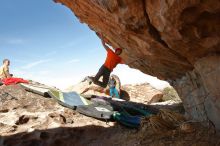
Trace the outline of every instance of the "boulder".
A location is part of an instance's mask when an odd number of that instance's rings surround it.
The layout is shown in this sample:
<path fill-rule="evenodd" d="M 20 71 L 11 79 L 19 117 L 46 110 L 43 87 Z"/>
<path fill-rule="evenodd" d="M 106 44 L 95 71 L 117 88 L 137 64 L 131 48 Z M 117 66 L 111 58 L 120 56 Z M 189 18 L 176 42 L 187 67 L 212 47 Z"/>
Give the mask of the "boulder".
<path fill-rule="evenodd" d="M 128 93 L 130 100 L 136 102 L 140 103 L 149 104 L 153 103 L 158 102 L 162 99 L 163 95 L 164 94 L 160 91 L 154 88 L 149 84 L 148 83 L 144 83 L 142 84 L 130 85 L 126 85 L 122 86 L 122 90 L 126 91 Z"/>
<path fill-rule="evenodd" d="M 220 130 L 220 114 L 219 105 L 220 95 L 219 84 L 220 77 L 219 70 L 220 66 L 219 62 L 220 58 L 220 1 L 218 0 L 129 0 L 54 0 L 65 5 L 72 10 L 82 23 L 86 23 L 93 30 L 97 32 L 102 33 L 107 43 L 115 48 L 119 47 L 123 49 L 122 57 L 126 64 L 147 74 L 158 77 L 160 79 L 168 81 L 177 91 L 183 102 L 187 112 L 194 119 L 213 123 Z"/>
<path fill-rule="evenodd" d="M 103 88 L 93 83 L 90 84 L 90 83 L 86 78 L 77 84 L 73 86 L 68 88 L 68 89 L 65 90 L 68 91 L 74 91 L 78 93 L 79 94 L 86 95 L 84 96 L 90 95 L 105 96 L 109 96 L 109 87 Z M 119 92 L 120 94 L 121 87 L 121 83 L 119 77 L 115 75 L 110 75 L 115 79 L 116 83 L 116 88 Z M 99 79 L 102 80 L 102 79 L 103 78 Z"/>

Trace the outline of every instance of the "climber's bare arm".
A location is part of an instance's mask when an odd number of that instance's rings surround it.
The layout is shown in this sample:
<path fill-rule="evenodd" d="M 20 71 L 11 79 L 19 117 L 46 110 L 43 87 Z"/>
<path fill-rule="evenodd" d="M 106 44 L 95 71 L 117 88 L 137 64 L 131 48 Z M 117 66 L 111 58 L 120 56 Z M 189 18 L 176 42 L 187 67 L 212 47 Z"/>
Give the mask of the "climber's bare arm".
<path fill-rule="evenodd" d="M 106 52 L 109 48 L 110 49 L 106 44 L 104 41 L 105 40 L 102 40 L 102 44 L 103 46 L 106 50 Z"/>

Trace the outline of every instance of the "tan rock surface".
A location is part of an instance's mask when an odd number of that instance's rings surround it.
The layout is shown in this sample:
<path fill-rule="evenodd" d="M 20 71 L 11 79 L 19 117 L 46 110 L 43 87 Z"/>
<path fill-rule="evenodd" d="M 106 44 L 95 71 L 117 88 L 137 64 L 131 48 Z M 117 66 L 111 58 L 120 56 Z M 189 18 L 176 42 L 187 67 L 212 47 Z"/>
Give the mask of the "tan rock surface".
<path fill-rule="evenodd" d="M 109 86 L 108 86 L 105 88 L 103 88 L 93 83 L 91 83 L 87 80 L 85 79 L 75 85 L 70 87 L 65 90 L 68 91 L 74 91 L 78 93 L 79 94 L 86 95 L 90 95 L 105 96 L 109 97 L 110 96 L 109 93 Z M 114 75 L 112 75 L 116 82 L 116 88 L 119 92 L 120 94 L 121 86 L 121 82 L 118 76 Z M 102 80 L 102 79 L 103 78 L 99 79 Z"/>
<path fill-rule="evenodd" d="M 217 129 L 220 129 L 220 114 L 219 106 L 220 92 L 216 86 L 219 86 L 220 73 L 219 71 L 220 65 L 219 61 L 220 43 L 220 0 L 129 0 L 54 0 L 65 5 L 73 11 L 80 21 L 87 24 L 93 30 L 97 32 L 102 33 L 110 45 L 123 48 L 123 52 L 122 57 L 129 66 L 140 70 L 145 73 L 149 74 L 170 82 L 174 86 L 184 102 L 186 108 L 190 107 L 195 110 L 186 110 L 192 118 L 202 121 L 213 122 Z M 203 72 L 210 73 L 207 77 Z M 211 56 L 216 59 L 210 59 Z"/>
<path fill-rule="evenodd" d="M 198 124 L 192 125 L 194 130 L 187 134 L 183 133 L 177 129 L 176 131 L 169 131 L 161 133 L 155 133 L 151 127 L 145 127 L 139 130 L 134 129 L 130 129 L 112 122 L 108 123 L 81 115 L 70 109 L 58 105 L 53 99 L 44 97 L 28 92 L 16 85 L 17 86 L 0 87 L 0 145 L 3 146 L 75 146 L 85 146 L 89 145 L 94 146 L 101 145 L 110 146 L 114 145 L 121 146 L 127 146 L 134 145 L 138 146 L 147 145 L 155 146 L 162 145 L 169 145 L 174 146 L 178 145 L 182 146 L 189 145 L 198 145 L 203 146 L 210 145 L 210 146 L 219 144 L 219 136 Z"/>
<path fill-rule="evenodd" d="M 131 101 L 139 103 L 149 104 L 153 103 L 158 102 L 162 99 L 163 95 L 164 94 L 160 91 L 154 88 L 149 84 L 147 83 L 143 83 L 145 84 L 130 85 L 126 85 L 122 86 L 122 89 L 126 91 L 128 94 Z"/>
<path fill-rule="evenodd" d="M 116 83 L 116 87 L 118 91 L 118 88 L 121 92 L 121 98 L 127 100 L 134 102 L 140 103 L 147 104 L 158 102 L 162 99 L 163 95 L 164 94 L 160 91 L 152 87 L 150 84 L 146 83 L 134 85 L 123 85 L 121 86 L 120 80 L 117 76 Z M 68 91 L 74 91 L 78 93 L 86 96 L 89 95 L 93 95 L 109 97 L 109 88 L 103 89 L 103 88 L 92 83 L 93 84 L 88 84 L 90 83 L 86 80 L 84 80 L 79 83 L 65 90 Z"/>

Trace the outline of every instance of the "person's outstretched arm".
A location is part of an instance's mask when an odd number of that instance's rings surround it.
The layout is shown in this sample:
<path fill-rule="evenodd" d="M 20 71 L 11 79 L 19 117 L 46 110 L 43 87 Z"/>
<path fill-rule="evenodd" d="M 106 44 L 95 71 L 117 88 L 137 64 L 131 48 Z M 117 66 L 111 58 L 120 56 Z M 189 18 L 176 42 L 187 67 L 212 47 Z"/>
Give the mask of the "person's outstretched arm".
<path fill-rule="evenodd" d="M 102 44 L 103 46 L 106 50 L 107 51 L 110 49 L 102 39 Z"/>
<path fill-rule="evenodd" d="M 106 43 L 105 39 L 102 34 L 98 33 L 96 33 L 99 38 L 101 39 L 103 47 L 104 47 L 107 52 L 110 48 L 106 45 Z"/>

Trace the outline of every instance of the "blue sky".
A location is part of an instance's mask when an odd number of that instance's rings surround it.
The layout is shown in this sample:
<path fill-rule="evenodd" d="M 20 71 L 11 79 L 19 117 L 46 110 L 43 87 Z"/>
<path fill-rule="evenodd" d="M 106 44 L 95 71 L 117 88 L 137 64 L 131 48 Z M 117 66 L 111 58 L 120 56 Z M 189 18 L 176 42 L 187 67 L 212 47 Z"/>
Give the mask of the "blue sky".
<path fill-rule="evenodd" d="M 106 55 L 105 50 L 102 46 L 100 41 L 93 31 L 90 30 L 85 24 L 81 24 L 70 10 L 63 5 L 54 3 L 52 0 L 1 0 L 0 11 L 0 60 L 7 58 L 11 60 L 11 64 L 10 68 L 12 73 L 17 77 L 36 80 L 48 84 L 56 86 L 61 88 L 65 88 L 78 82 L 85 76 L 95 74 L 103 63 Z M 122 82 L 127 83 L 134 83 L 142 81 L 152 82 L 153 84 L 157 83 L 159 85 L 164 83 L 159 82 L 154 78 L 145 75 L 136 70 L 130 69 L 125 65 L 119 65 L 117 69 L 113 72 L 122 78 Z"/>

